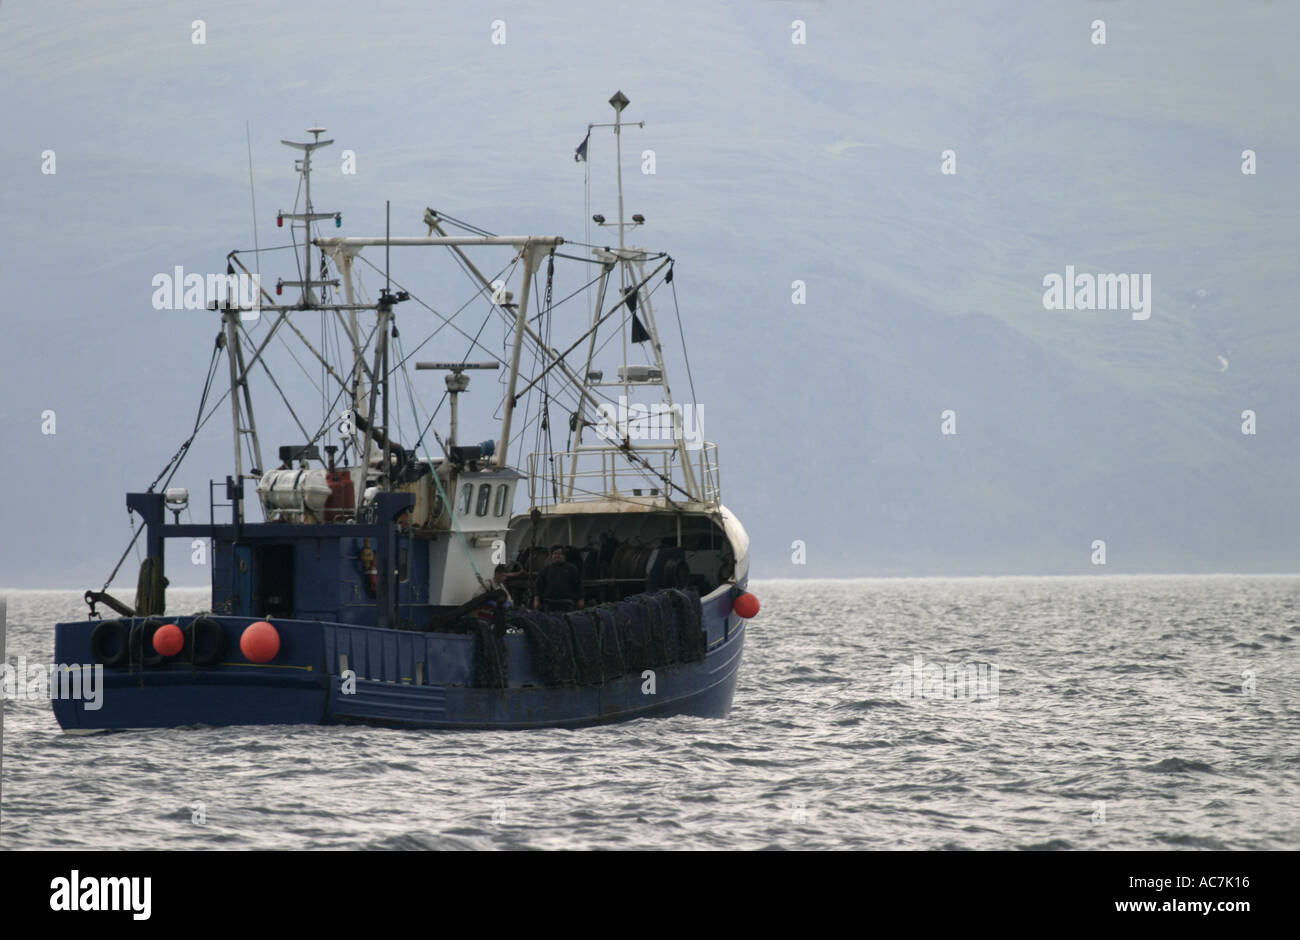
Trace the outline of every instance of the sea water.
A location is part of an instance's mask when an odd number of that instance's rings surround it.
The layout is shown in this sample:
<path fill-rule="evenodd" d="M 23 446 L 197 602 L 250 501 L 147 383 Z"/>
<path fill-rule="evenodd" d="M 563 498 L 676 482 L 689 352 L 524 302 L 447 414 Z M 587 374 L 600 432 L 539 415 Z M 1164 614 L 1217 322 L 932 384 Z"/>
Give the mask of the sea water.
<path fill-rule="evenodd" d="M 647 719 L 591 729 L 494 732 L 409 731 L 353 726 L 200 727 L 90 734 L 62 733 L 47 702 L 17 695 L 5 701 L 0 836 L 2 848 L 457 848 L 1300 849 L 1300 576 L 1157 577 L 751 581 L 763 609 L 751 623 L 730 719 Z M 78 591 L 8 592 L 8 661 L 52 659 L 54 622 L 84 617 Z M 206 591 L 172 589 L 168 609 L 186 614 L 204 607 Z"/>

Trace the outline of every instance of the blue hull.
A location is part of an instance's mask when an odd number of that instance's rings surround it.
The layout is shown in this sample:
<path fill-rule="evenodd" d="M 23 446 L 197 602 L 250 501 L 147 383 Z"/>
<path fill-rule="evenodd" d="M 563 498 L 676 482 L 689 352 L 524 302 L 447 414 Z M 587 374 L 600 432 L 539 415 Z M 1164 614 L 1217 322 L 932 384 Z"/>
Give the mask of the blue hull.
<path fill-rule="evenodd" d="M 88 708 L 89 701 L 55 698 L 54 715 L 64 729 L 118 729 L 208 725 L 361 723 L 413 728 L 502 729 L 587 726 L 655 716 L 688 715 L 723 718 L 730 712 L 743 648 L 745 621 L 733 613 L 730 592 L 722 591 L 702 602 L 702 620 L 709 648 L 703 660 L 657 667 L 652 678 L 640 672 L 592 685 L 546 687 L 533 669 L 525 636 L 506 636 L 509 682 L 506 688 L 474 688 L 475 642 L 473 636 L 414 632 L 318 621 L 273 620 L 281 639 L 280 652 L 270 664 L 249 663 L 239 652 L 239 635 L 254 618 L 214 617 L 226 637 L 223 660 L 205 668 L 181 661 L 104 668 L 100 708 Z M 92 663 L 90 637 L 96 621 L 57 624 L 54 661 L 61 664 Z M 184 627 L 192 618 L 178 618 L 173 621 Z"/>

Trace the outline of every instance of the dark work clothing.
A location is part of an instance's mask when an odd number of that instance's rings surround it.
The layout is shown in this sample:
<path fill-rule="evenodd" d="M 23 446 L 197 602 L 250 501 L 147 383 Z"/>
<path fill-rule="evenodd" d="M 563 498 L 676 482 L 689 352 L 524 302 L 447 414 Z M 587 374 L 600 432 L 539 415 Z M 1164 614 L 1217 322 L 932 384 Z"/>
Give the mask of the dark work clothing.
<path fill-rule="evenodd" d="M 569 562 L 563 561 L 551 563 L 540 572 L 537 584 L 537 594 L 545 604 L 549 602 L 568 601 L 574 604 L 584 595 L 581 575 L 577 567 Z"/>

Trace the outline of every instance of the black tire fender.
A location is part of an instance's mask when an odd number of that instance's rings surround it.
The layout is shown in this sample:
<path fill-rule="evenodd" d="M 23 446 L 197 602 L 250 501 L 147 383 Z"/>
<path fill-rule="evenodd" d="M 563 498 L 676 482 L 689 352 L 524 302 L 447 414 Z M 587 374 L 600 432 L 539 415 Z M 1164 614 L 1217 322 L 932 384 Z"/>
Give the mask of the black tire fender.
<path fill-rule="evenodd" d="M 127 657 L 129 650 L 130 633 L 127 626 L 119 619 L 99 621 L 90 635 L 90 651 L 93 662 L 108 667 L 120 666 Z M 109 651 L 115 643 L 116 649 L 113 653 Z"/>
<path fill-rule="evenodd" d="M 193 664 L 199 666 L 211 666 L 221 661 L 225 653 L 226 639 L 224 630 L 218 622 L 208 617 L 197 617 L 186 626 L 184 633 L 185 637 L 184 653 Z M 204 641 L 198 634 L 203 634 L 206 639 L 206 650 L 203 649 Z"/>

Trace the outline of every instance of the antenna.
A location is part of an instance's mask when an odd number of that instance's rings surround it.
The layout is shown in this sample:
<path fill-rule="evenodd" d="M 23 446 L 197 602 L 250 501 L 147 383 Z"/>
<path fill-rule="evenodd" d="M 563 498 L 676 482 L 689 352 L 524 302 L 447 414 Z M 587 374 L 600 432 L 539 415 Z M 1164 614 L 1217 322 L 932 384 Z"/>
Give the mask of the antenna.
<path fill-rule="evenodd" d="M 616 119 L 614 125 L 614 130 L 616 141 L 617 165 L 619 247 L 621 252 L 624 247 L 624 206 L 621 167 L 621 113 L 631 101 L 619 90 L 608 100 L 616 113 Z"/>
<path fill-rule="evenodd" d="M 385 251 L 385 286 L 379 297 L 379 306 L 391 308 L 395 304 L 409 299 L 409 293 L 401 290 L 394 295 L 391 290 L 390 266 L 391 244 L 391 201 L 386 201 L 386 229 L 384 241 Z"/>
<path fill-rule="evenodd" d="M 254 181 L 253 159 L 251 149 L 251 136 L 250 123 L 246 118 L 246 139 L 248 154 L 250 185 L 250 196 L 252 204 L 253 234 L 254 238 L 256 271 L 260 278 L 260 248 L 258 234 Z"/>
<path fill-rule="evenodd" d="M 588 135 L 593 127 L 613 127 L 616 140 L 617 180 L 618 204 L 618 221 L 614 223 L 607 223 L 603 215 L 595 215 L 590 217 L 599 227 L 617 225 L 619 232 L 619 249 L 621 255 L 625 246 L 625 228 L 629 226 L 624 219 L 624 208 L 621 163 L 621 131 L 624 126 L 635 126 L 644 129 L 645 121 L 624 124 L 621 117 L 622 113 L 631 102 L 619 89 L 608 101 L 615 111 L 615 121 L 611 123 L 593 123 L 588 125 Z M 644 224 L 644 217 L 637 213 L 633 217 L 632 228 Z"/>
<path fill-rule="evenodd" d="M 450 429 L 446 445 L 449 453 L 457 445 L 458 429 L 458 396 L 468 389 L 470 378 L 463 373 L 467 370 L 496 370 L 499 366 L 498 361 L 486 362 L 417 362 L 415 366 L 416 370 L 437 370 L 449 372 L 444 378 L 450 401 Z"/>
<path fill-rule="evenodd" d="M 296 286 L 302 289 L 300 305 L 306 309 L 316 304 L 315 296 L 312 292 L 312 287 L 339 286 L 339 280 L 311 280 L 311 240 L 310 223 L 332 218 L 335 222 L 336 227 L 341 227 L 341 213 L 314 213 L 311 198 L 310 178 L 312 154 L 316 149 L 333 144 L 333 139 L 321 141 L 319 136 L 326 131 L 324 127 L 314 126 L 307 131 L 314 136 L 313 142 L 280 141 L 283 145 L 303 151 L 303 158 L 295 164 L 303 178 L 305 193 L 305 213 L 285 213 L 281 211 L 277 215 L 277 226 L 282 226 L 284 217 L 294 221 L 302 222 L 304 230 L 303 281 L 277 281 L 277 294 L 286 286 Z"/>

